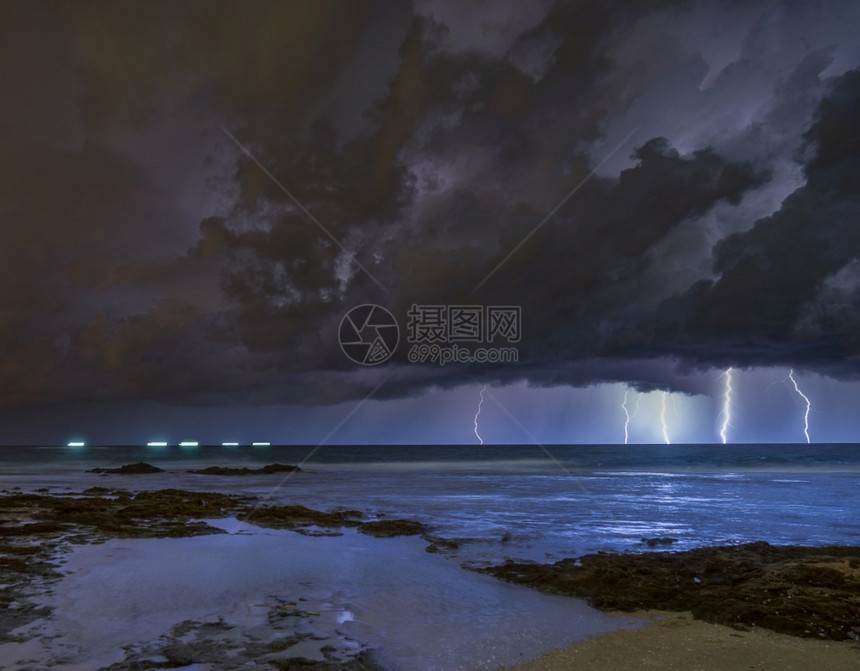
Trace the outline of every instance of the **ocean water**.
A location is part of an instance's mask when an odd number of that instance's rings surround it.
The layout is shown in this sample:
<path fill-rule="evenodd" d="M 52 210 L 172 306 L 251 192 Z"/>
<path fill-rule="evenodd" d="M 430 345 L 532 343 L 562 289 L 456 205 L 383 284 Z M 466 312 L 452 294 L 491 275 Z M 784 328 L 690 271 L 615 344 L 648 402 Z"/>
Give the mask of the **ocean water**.
<path fill-rule="evenodd" d="M 371 515 L 415 518 L 433 526 L 437 535 L 462 541 L 458 556 L 461 561 L 494 562 L 509 558 L 545 561 L 602 550 L 647 551 L 643 538 L 674 538 L 673 549 L 761 540 L 777 544 L 860 544 L 860 445 L 756 445 L 547 446 L 444 446 L 200 447 L 196 448 L 102 447 L 0 447 L 0 489 L 76 491 L 95 485 L 140 489 L 171 487 L 256 494 L 272 504 L 297 503 L 324 510 L 342 508 L 359 509 Z M 302 465 L 303 472 L 287 477 L 280 475 L 230 477 L 187 474 L 187 470 L 213 465 L 257 467 L 274 462 Z M 84 472 L 96 466 L 115 466 L 144 460 L 168 472 L 143 476 L 100 475 Z"/>

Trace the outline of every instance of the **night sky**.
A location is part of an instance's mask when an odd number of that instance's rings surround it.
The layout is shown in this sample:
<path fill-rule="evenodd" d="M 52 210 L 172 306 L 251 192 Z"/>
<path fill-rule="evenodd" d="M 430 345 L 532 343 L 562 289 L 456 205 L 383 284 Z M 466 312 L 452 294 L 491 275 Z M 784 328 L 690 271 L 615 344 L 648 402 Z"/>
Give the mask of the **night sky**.
<path fill-rule="evenodd" d="M 60 444 L 78 438 L 94 444 L 139 444 L 155 439 L 292 443 L 475 443 L 474 418 L 482 385 L 488 385 L 480 418 L 480 435 L 488 443 L 624 442 L 625 394 L 630 442 L 721 442 L 721 428 L 728 442 L 804 442 L 805 402 L 788 375 L 808 399 L 811 442 L 860 441 L 860 5 L 856 2 L 593 2 L 418 0 L 411 2 L 3 2 L 0 7 L 0 444 Z M 507 364 L 418 364 L 408 361 L 406 315 L 411 305 L 521 306 L 519 362 Z M 342 353 L 337 334 L 344 315 L 361 304 L 384 305 L 400 323 L 400 346 L 389 362 L 358 366 Z M 728 367 L 733 391 L 730 422 L 723 413 Z"/>

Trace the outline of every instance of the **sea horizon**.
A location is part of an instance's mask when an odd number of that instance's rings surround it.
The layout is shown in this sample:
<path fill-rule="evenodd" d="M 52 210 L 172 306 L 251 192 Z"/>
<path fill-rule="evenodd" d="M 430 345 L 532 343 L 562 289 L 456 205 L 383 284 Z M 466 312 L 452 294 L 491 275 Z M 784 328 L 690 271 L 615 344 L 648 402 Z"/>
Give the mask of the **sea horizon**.
<path fill-rule="evenodd" d="M 761 540 L 782 544 L 860 544 L 860 529 L 845 523 L 860 506 L 856 482 L 860 467 L 860 444 L 778 444 L 566 445 L 540 446 L 528 445 L 384 445 L 143 447 L 139 446 L 0 448 L 0 488 L 9 491 L 81 491 L 94 486 L 146 491 L 169 488 L 254 494 L 274 505 L 297 502 L 324 510 L 359 509 L 374 514 L 419 519 L 449 538 L 468 539 L 461 554 L 475 560 L 558 558 L 602 550 L 626 551 L 647 549 L 642 539 L 670 537 L 673 549 Z M 192 473 L 212 466 L 254 470 L 268 464 L 300 465 L 301 472 L 284 474 L 249 473 L 238 478 Z M 163 470 L 159 473 L 138 475 L 100 474 L 90 471 L 142 462 Z"/>

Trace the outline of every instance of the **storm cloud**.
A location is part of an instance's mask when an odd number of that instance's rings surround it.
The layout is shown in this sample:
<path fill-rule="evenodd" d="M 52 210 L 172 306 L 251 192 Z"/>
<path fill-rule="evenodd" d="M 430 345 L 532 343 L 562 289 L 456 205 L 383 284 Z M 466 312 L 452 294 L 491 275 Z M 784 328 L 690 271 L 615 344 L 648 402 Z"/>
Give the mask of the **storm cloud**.
<path fill-rule="evenodd" d="M 837 378 L 856 378 L 860 353 L 860 182 L 860 17 L 856 3 L 833 1 L 817 6 L 763 2 L 530 2 L 472 3 L 258 2 L 243 3 L 8 3 L 0 44 L 0 89 L 8 103 L 0 112 L 0 401 L 8 408 L 76 400 L 154 400 L 174 404 L 334 403 L 363 397 L 384 378 L 378 397 L 403 397 L 475 380 L 553 385 L 623 381 L 639 389 L 703 390 L 689 372 L 729 366 L 795 366 Z M 373 369 L 354 366 L 337 346 L 338 325 L 349 308 L 366 303 L 383 305 L 404 322 L 411 304 L 521 305 L 524 323 L 517 365 L 436 366 L 408 364 L 405 342 L 390 362 Z M 568 202 L 540 226 L 547 214 L 575 189 Z"/>

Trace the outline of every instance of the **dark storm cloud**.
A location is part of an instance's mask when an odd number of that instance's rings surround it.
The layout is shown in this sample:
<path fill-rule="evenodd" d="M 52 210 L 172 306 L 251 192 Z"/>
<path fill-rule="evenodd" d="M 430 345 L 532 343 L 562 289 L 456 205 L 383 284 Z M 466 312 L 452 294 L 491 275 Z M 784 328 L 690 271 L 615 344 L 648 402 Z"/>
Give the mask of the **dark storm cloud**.
<path fill-rule="evenodd" d="M 222 106 L 250 119 L 277 114 L 280 123 L 289 123 L 314 97 L 319 96 L 351 52 L 368 13 L 369 3 L 318 2 L 297 4 L 265 0 L 243 3 L 220 1 L 205 3 L 117 3 L 93 1 L 72 4 L 60 2 L 48 4 L 51 21 L 57 25 L 60 39 L 80 81 L 80 111 L 88 126 L 98 127 L 119 122 L 140 125 L 155 124 L 176 102 L 196 104 L 202 118 L 211 106 Z"/>
<path fill-rule="evenodd" d="M 860 70 L 854 70 L 839 78 L 819 106 L 814 125 L 805 135 L 812 154 L 805 167 L 806 183 L 787 198 L 777 212 L 756 222 L 750 230 L 732 235 L 716 245 L 714 269 L 720 279 L 701 281 L 684 296 L 666 301 L 653 324 L 647 327 L 654 339 L 654 348 L 711 363 L 806 365 L 819 367 L 833 375 L 857 377 L 858 342 L 857 333 L 857 260 L 860 249 L 860 140 L 857 121 L 860 116 Z"/>
<path fill-rule="evenodd" d="M 392 82 L 392 96 L 378 109 L 382 119 L 375 138 L 348 148 L 340 157 L 318 145 L 301 151 L 272 151 L 273 156 L 304 156 L 303 169 L 277 168 L 300 199 L 338 233 L 357 228 L 343 225 L 335 206 L 348 202 L 353 212 L 368 187 L 360 167 L 372 161 L 372 147 L 391 141 L 390 124 L 398 128 L 402 156 L 399 174 L 395 220 L 377 204 L 357 225 L 377 229 L 376 238 L 364 236 L 365 259 L 374 251 L 384 260 L 370 267 L 396 294 L 388 305 L 401 317 L 411 303 L 521 303 L 528 324 L 523 344 L 526 366 L 497 373 L 502 378 L 564 379 L 541 371 L 546 365 L 563 370 L 565 363 L 601 354 L 608 312 L 617 320 L 639 310 L 635 287 L 637 274 L 660 261 L 647 252 L 678 225 L 724 201 L 735 206 L 746 191 L 762 183 L 765 174 L 744 163 L 730 163 L 707 148 L 682 158 L 665 139 L 655 138 L 633 152 L 636 167 L 624 172 L 619 181 L 597 178 L 583 190 L 577 207 L 558 215 L 475 297 L 469 291 L 543 216 L 545 207 L 588 175 L 589 158 L 576 149 L 578 140 L 596 132 L 594 120 L 586 113 L 579 122 L 553 116 L 583 103 L 578 91 L 565 89 L 578 82 L 586 89 L 596 72 L 584 66 L 600 61 L 580 42 L 557 50 L 562 63 L 540 88 L 508 62 L 499 63 L 477 49 L 453 54 L 440 50 L 446 34 L 419 20 L 401 49 L 402 67 Z M 314 361 L 306 342 L 318 343 L 321 324 L 332 330 L 338 317 L 350 305 L 369 300 L 385 300 L 359 272 L 344 296 L 334 292 L 336 248 L 318 245 L 319 233 L 297 212 L 267 230 L 246 235 L 230 231 L 229 222 L 206 222 L 202 246 L 255 252 L 239 273 L 228 274 L 228 289 L 246 308 L 245 342 L 253 348 L 267 347 L 303 353 L 314 365 L 344 367 L 336 349 L 322 349 L 324 360 Z M 330 279 L 327 286 L 318 278 L 298 279 L 303 267 L 287 268 L 288 246 L 304 250 L 293 263 L 316 257 L 315 271 Z M 546 24 L 570 28 L 574 16 L 552 16 Z M 271 200 L 285 200 L 272 183 L 262 180 Z M 432 53 L 416 71 L 414 50 Z M 600 378 L 580 373 L 568 381 L 587 383 Z M 247 160 L 238 172 L 249 170 L 260 180 L 260 171 Z M 403 104 L 401 89 L 411 90 L 412 106 Z M 246 201 L 256 207 L 259 193 L 246 191 Z M 315 291 L 322 289 L 334 302 L 329 308 Z M 338 179 L 353 164 L 359 167 L 350 178 Z M 464 380 L 452 370 L 446 381 L 453 384 Z M 574 131 L 561 143 L 562 125 Z M 628 294 L 619 296 L 618 286 L 627 284 Z M 388 393 L 401 393 L 407 379 Z M 416 388 L 426 382 L 415 372 Z M 590 24 L 601 23 L 591 12 Z M 570 367 L 592 371 L 596 366 Z"/>
<path fill-rule="evenodd" d="M 176 165 L 204 169 L 204 150 L 197 165 L 184 154 L 189 143 L 170 144 L 177 127 L 213 124 L 213 111 L 245 117 L 269 112 L 288 125 L 319 95 L 350 52 L 368 11 L 368 4 L 313 3 L 301 9 L 284 3 L 145 5 L 89 3 L 21 3 L 4 7 L 0 84 L 7 102 L 0 113 L 0 194 L 2 218 L 0 233 L 0 385 L 5 403 L 15 404 L 78 398 L 126 396 L 173 399 L 260 383 L 256 358 L 237 343 L 222 343 L 224 299 L 220 290 L 221 260 L 188 253 L 198 237 L 199 216 L 192 215 L 194 199 Z M 217 187 L 220 174 L 216 169 L 209 179 Z"/>
<path fill-rule="evenodd" d="M 88 386 L 99 371 L 82 372 L 78 354 L 70 345 L 70 332 L 99 313 L 101 295 L 113 275 L 144 249 L 153 255 L 176 244 L 178 216 L 167 195 L 151 185 L 141 170 L 125 157 L 103 147 L 88 143 L 75 150 L 52 148 L 41 143 L 14 136 L 9 129 L 0 129 L 0 141 L 5 149 L 0 164 L 3 224 L 0 232 L 0 349 L 4 363 L 0 380 L 5 395 L 17 399 L 63 396 L 63 391 L 81 384 L 82 380 L 70 381 L 66 373 L 84 374 L 83 383 Z M 136 307 L 119 305 L 112 316 L 117 317 Z"/>
<path fill-rule="evenodd" d="M 698 389 L 676 373 L 708 365 L 802 363 L 833 371 L 856 354 L 857 288 L 854 163 L 857 147 L 840 140 L 851 135 L 853 74 L 829 83 L 822 74 L 837 61 L 850 62 L 851 4 L 833 2 L 826 12 L 788 5 L 685 2 L 643 4 L 508 2 L 484 5 L 438 1 L 413 3 L 97 3 L 12 5 L 0 71 L 2 88 L 21 105 L 0 111 L 2 213 L 0 287 L 1 387 L 7 404 L 78 398 L 146 398 L 178 403 L 334 402 L 362 396 L 387 376 L 381 395 L 400 396 L 481 378 L 547 385 L 622 380 L 644 388 Z M 411 303 L 519 304 L 524 310 L 519 366 L 467 370 L 393 363 L 375 370 L 355 369 L 342 355 L 336 341 L 339 320 L 353 305 L 383 303 L 402 319 Z M 633 138 L 474 294 L 473 289 L 632 130 Z M 326 228 L 322 231 L 223 132 L 227 128 Z M 336 237 L 389 290 L 385 295 L 328 235 Z"/>

